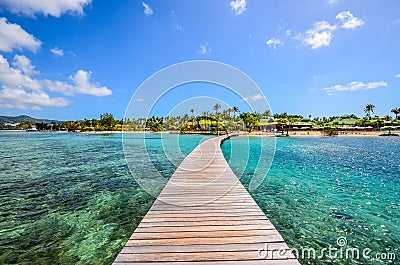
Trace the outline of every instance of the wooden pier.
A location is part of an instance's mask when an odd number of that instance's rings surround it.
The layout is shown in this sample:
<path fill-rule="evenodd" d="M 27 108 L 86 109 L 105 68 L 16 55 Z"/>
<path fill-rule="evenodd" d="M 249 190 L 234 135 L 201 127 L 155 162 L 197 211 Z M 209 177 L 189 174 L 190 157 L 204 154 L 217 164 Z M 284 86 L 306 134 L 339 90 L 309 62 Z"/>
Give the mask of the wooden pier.
<path fill-rule="evenodd" d="M 300 264 L 290 251 L 284 240 L 275 228 L 239 181 L 225 160 L 220 147 L 221 142 L 226 136 L 221 136 L 204 141 L 188 155 L 177 169 L 163 190 L 115 260 L 114 265 L 129 264 L 161 264 L 165 265 L 180 264 L 192 265 L 190 264 L 245 265 L 260 264 L 291 265 Z"/>

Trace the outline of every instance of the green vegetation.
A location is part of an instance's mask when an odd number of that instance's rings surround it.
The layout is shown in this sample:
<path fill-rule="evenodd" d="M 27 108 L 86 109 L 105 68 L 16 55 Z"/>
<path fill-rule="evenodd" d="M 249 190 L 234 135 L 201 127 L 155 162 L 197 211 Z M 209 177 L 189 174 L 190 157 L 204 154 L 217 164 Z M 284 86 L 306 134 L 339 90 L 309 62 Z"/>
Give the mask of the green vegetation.
<path fill-rule="evenodd" d="M 259 126 L 259 121 L 255 113 L 243 112 L 245 113 L 241 113 L 239 117 L 242 119 L 248 132 L 251 132 L 254 128 L 255 126 Z"/>
<path fill-rule="evenodd" d="M 334 136 L 337 136 L 338 134 L 338 129 L 336 128 L 326 128 L 325 131 L 326 136 L 332 136 L 330 137 Z"/>
<path fill-rule="evenodd" d="M 371 113 L 374 113 L 374 111 L 376 107 L 372 104 L 367 104 L 364 109 L 364 113 L 365 112 L 367 117 L 369 118 L 367 119 L 371 119 Z"/>
<path fill-rule="evenodd" d="M 291 115 L 285 112 L 272 114 L 270 110 L 266 110 L 262 113 L 258 112 L 240 112 L 239 108 L 235 106 L 224 110 L 217 102 L 213 107 L 214 112 L 202 111 L 200 116 L 195 115 L 195 109 L 189 109 L 191 115 L 187 114 L 175 116 L 142 118 L 132 119 L 126 118 L 122 120 L 115 119 L 113 115 L 107 112 L 100 115 L 100 119 L 86 119 L 78 121 L 69 121 L 61 122 L 46 120 L 37 120 L 41 122 L 33 123 L 34 119 L 24 116 L 24 120 L 19 123 L 14 122 L 0 123 L 0 129 L 19 129 L 25 130 L 34 127 L 41 131 L 68 131 L 75 132 L 98 131 L 150 131 L 154 132 L 167 131 L 171 131 L 183 133 L 195 133 L 216 134 L 225 133 L 233 131 L 246 131 L 251 132 L 256 130 L 265 131 L 275 131 L 286 132 L 300 130 L 314 130 L 325 132 L 325 135 L 337 135 L 338 131 L 349 130 L 400 130 L 400 107 L 391 110 L 395 117 L 388 115 L 381 117 L 374 115 L 376 108 L 373 104 L 367 104 L 363 109 L 365 113 L 365 117 L 358 117 L 353 114 L 346 114 L 341 116 L 321 117 L 311 117 L 311 115 L 304 117 L 300 115 Z"/>
<path fill-rule="evenodd" d="M 400 113 L 400 108 L 395 108 L 390 111 L 395 114 L 395 119 L 398 120 L 399 119 L 398 116 Z"/>

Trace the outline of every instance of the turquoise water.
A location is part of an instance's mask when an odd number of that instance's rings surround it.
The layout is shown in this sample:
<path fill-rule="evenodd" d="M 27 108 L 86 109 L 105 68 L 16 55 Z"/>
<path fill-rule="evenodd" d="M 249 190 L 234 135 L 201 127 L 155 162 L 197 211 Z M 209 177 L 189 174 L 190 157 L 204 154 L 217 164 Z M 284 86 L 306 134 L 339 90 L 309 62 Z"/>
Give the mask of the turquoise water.
<path fill-rule="evenodd" d="M 151 205 L 154 199 L 138 186 L 128 169 L 122 146 L 122 138 L 120 134 L 104 135 L 92 135 L 69 133 L 46 133 L 0 132 L 0 264 L 110 264 Z M 145 143 L 151 154 L 153 164 L 165 178 L 170 178 L 177 165 L 204 137 L 200 136 L 153 135 L 133 134 L 124 136 L 126 144 L 141 149 Z M 168 155 L 173 164 L 163 155 L 161 138 L 179 144 L 180 151 Z M 139 172 L 147 172 L 148 165 L 142 162 L 143 154 L 135 152 L 129 156 L 136 162 L 135 166 Z"/>
<path fill-rule="evenodd" d="M 360 260 L 354 255 L 346 255 L 333 251 L 332 254 L 337 254 L 337 259 L 325 255 L 321 258 L 310 258 L 306 255 L 299 255 L 302 264 L 399 264 L 400 254 L 400 139 L 379 137 L 341 138 L 293 138 L 277 138 L 275 157 L 268 175 L 261 185 L 251 194 L 285 239 L 289 246 L 300 251 L 305 248 L 312 248 L 316 250 L 317 255 L 322 253 L 323 248 L 335 247 L 339 249 L 358 248 L 360 255 Z M 248 165 L 245 164 L 246 159 L 235 159 L 235 163 L 231 162 L 231 166 L 237 175 L 245 169 L 240 181 L 247 187 L 256 166 L 257 156 L 260 151 L 261 138 L 234 138 L 230 141 L 226 141 L 222 148 L 228 161 L 232 154 L 240 155 L 241 145 L 245 148 L 249 140 L 250 148 Z M 390 255 L 394 253 L 397 259 L 375 259 L 377 253 L 381 257 Z M 343 237 L 348 243 L 341 248 L 337 243 L 337 239 Z M 362 258 L 362 251 L 367 247 L 373 252 L 365 252 L 368 257 Z M 265 143 L 273 139 L 264 138 Z"/>
<path fill-rule="evenodd" d="M 99 134 L 0 132 L 0 264 L 110 264 L 151 205 L 154 199 L 137 184 L 128 167 L 136 174 L 141 171 L 146 179 L 152 179 L 150 173 L 153 167 L 166 179 L 170 177 L 179 163 L 205 137 L 189 135 L 132 134 L 124 136 L 124 145 L 120 134 L 105 135 Z M 398 264 L 400 240 L 400 138 L 277 138 L 275 155 L 269 175 L 256 190 L 250 193 L 293 249 L 314 248 L 318 251 L 327 246 L 337 247 L 337 238 L 346 237 L 348 247 L 369 248 L 376 253 L 396 253 L 397 261 L 359 260 L 340 259 L 335 261 L 326 257 L 320 259 L 302 258 L 302 264 Z M 234 138 L 221 146 L 228 161 L 233 153 L 237 159 L 229 161 L 233 169 L 240 177 L 246 187 L 254 173 L 260 148 L 268 149 L 275 146 L 271 138 L 264 138 L 262 148 L 260 138 Z M 152 183 L 155 190 L 161 189 L 160 183 Z M 151 165 L 147 164 L 146 157 L 151 161 Z M 129 160 L 125 160 L 123 149 Z M 143 150 L 150 155 L 145 156 Z"/>

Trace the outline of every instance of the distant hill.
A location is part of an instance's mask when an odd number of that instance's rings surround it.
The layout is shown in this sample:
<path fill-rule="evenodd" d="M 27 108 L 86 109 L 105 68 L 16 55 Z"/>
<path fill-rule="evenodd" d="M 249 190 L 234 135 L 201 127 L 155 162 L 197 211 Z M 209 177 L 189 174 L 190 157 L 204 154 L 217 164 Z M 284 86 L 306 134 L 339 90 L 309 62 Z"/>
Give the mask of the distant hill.
<path fill-rule="evenodd" d="M 38 123 L 44 123 L 49 124 L 53 122 L 60 123 L 64 122 L 62 121 L 53 120 L 45 119 L 39 119 L 33 118 L 29 116 L 25 115 L 22 115 L 18 116 L 14 116 L 16 117 L 10 116 L 0 116 L 0 123 L 14 123 L 29 122 L 33 124 Z"/>

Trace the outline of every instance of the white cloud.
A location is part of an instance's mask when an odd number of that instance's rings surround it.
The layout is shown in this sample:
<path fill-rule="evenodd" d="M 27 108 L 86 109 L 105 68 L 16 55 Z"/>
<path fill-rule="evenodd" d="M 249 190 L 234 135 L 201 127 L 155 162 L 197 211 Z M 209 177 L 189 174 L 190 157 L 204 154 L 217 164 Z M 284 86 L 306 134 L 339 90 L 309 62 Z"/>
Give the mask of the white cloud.
<path fill-rule="evenodd" d="M 29 76 L 34 75 L 40 74 L 40 72 L 36 70 L 35 71 L 36 66 L 32 65 L 30 59 L 23 55 L 15 55 L 14 58 L 13 66 L 17 69 L 21 70 L 23 73 Z"/>
<path fill-rule="evenodd" d="M 1 0 L 0 5 L 8 10 L 9 12 L 17 14 L 21 14 L 29 16 L 33 16 L 40 13 L 45 16 L 49 16 L 60 17 L 63 13 L 67 13 L 80 15 L 84 14 L 83 7 L 92 3 L 92 0 Z"/>
<path fill-rule="evenodd" d="M 32 109 L 37 110 L 41 109 L 40 106 L 44 106 L 61 107 L 69 105 L 71 103 L 67 99 L 60 97 L 51 98 L 49 95 L 42 91 L 25 92 L 25 90 L 17 88 L 5 88 L 0 91 L 0 107 L 5 108 L 10 108 L 27 109 L 29 105 Z"/>
<path fill-rule="evenodd" d="M 200 48 L 199 53 L 203 55 L 207 54 L 207 53 L 211 52 L 211 48 L 209 48 L 208 43 L 204 43 L 206 44 L 200 45 Z"/>
<path fill-rule="evenodd" d="M 354 16 L 351 12 L 347 11 L 343 11 L 339 13 L 338 13 L 336 17 L 336 19 L 340 20 L 341 24 L 341 27 L 347 29 L 354 29 L 364 24 L 365 22 L 362 20 L 358 18 L 354 17 Z"/>
<path fill-rule="evenodd" d="M 99 87 L 98 85 L 90 83 L 89 81 L 91 72 L 89 72 L 82 70 L 78 70 L 75 75 L 69 77 L 74 83 L 75 84 L 76 92 L 79 93 L 97 96 L 107 96 L 112 94 L 112 90 L 111 90 L 104 86 L 103 87 Z"/>
<path fill-rule="evenodd" d="M 256 101 L 264 99 L 264 96 L 261 94 L 255 94 L 255 95 L 248 97 L 244 98 L 245 101 L 250 101 L 248 100 Z"/>
<path fill-rule="evenodd" d="M 1 87 L 0 94 L 0 108 L 11 108 L 28 109 L 26 108 L 38 109 L 42 106 L 48 106 L 61 107 L 71 104 L 67 99 L 60 97 L 51 97 L 45 92 L 46 88 L 53 92 L 58 92 L 66 95 L 83 94 L 98 96 L 104 96 L 111 95 L 112 91 L 106 87 L 95 84 L 89 82 L 90 77 L 90 73 L 82 70 L 77 71 L 75 75 L 71 75 L 69 78 L 72 84 L 60 81 L 44 80 L 32 79 L 32 75 L 41 73 L 35 69 L 35 67 L 27 57 L 20 55 L 15 55 L 12 68 L 6 58 L 0 55 L 0 83 Z"/>
<path fill-rule="evenodd" d="M 30 65 L 30 60 L 27 66 L 27 60 L 18 56 L 14 57 L 14 64 L 17 68 L 11 67 L 6 58 L 0 55 L 0 83 L 9 88 L 26 88 L 32 90 L 40 90 L 42 85 L 36 80 L 31 78 L 29 74 L 24 73 L 24 71 L 30 72 L 31 75 L 34 70 L 34 66 Z M 20 69 L 24 67 L 24 70 Z"/>
<path fill-rule="evenodd" d="M 307 30 L 304 37 L 302 42 L 307 45 L 311 46 L 311 49 L 317 49 L 324 46 L 329 46 L 331 41 L 333 37 L 333 31 L 336 30 L 336 26 L 328 24 L 330 23 L 325 21 L 320 21 L 315 23 L 313 28 L 309 30 Z"/>
<path fill-rule="evenodd" d="M 247 3 L 246 0 L 235 0 L 230 2 L 231 7 L 231 11 L 235 13 L 236 15 L 240 15 L 241 14 L 245 11 L 246 11 L 247 7 L 246 8 Z"/>
<path fill-rule="evenodd" d="M 150 16 L 154 14 L 154 13 L 152 9 L 149 5 L 144 2 L 142 2 L 142 6 L 144 7 L 144 14 L 147 14 L 145 15 Z"/>
<path fill-rule="evenodd" d="M 176 29 L 180 31 L 184 31 L 183 30 L 182 26 L 178 23 L 176 25 Z"/>
<path fill-rule="evenodd" d="M 60 81 L 54 81 L 46 79 L 42 81 L 43 86 L 47 87 L 50 91 L 55 92 L 61 93 L 65 95 L 71 96 L 75 94 L 76 92 L 76 90 L 74 86 L 70 84 Z"/>
<path fill-rule="evenodd" d="M 54 54 L 54 55 L 62 57 L 63 55 L 64 57 L 64 52 L 63 50 L 58 48 L 59 47 L 53 47 L 55 48 L 49 50 Z"/>
<path fill-rule="evenodd" d="M 338 0 L 328 0 L 329 5 L 330 4 L 334 4 L 338 3 Z"/>
<path fill-rule="evenodd" d="M 266 44 L 270 47 L 273 47 L 276 51 L 276 48 L 278 45 L 283 46 L 284 44 L 285 43 L 281 40 L 276 38 L 273 38 L 269 39 L 267 42 L 266 40 Z"/>
<path fill-rule="evenodd" d="M 400 78 L 400 74 L 398 74 L 397 73 L 396 78 Z"/>
<path fill-rule="evenodd" d="M 15 49 L 19 50 L 26 49 L 36 52 L 41 46 L 41 42 L 32 35 L 28 33 L 23 29 L 22 29 L 20 25 L 7 22 L 7 18 L 3 17 L 0 20 L 0 51 L 10 52 Z"/>
<path fill-rule="evenodd" d="M 59 81 L 43 80 L 43 84 L 51 90 L 49 91 L 62 93 L 62 94 L 71 96 L 77 94 L 84 94 L 96 96 L 107 96 L 112 94 L 112 90 L 108 89 L 106 86 L 101 87 L 96 84 L 93 84 L 89 82 L 91 72 L 88 72 L 83 70 L 79 70 L 73 75 L 69 76 L 69 78 L 73 84 L 71 84 Z"/>
<path fill-rule="evenodd" d="M 315 23 L 312 28 L 308 30 L 303 34 L 294 35 L 291 30 L 286 30 L 286 36 L 292 38 L 296 40 L 302 40 L 302 43 L 312 47 L 310 49 L 316 49 L 320 48 L 324 46 L 329 46 L 334 36 L 333 33 L 340 28 L 349 29 L 354 29 L 364 24 L 365 22 L 358 18 L 354 17 L 354 15 L 348 11 L 343 11 L 337 14 L 336 19 L 340 21 L 340 24 L 332 25 L 328 22 L 323 20 Z"/>
<path fill-rule="evenodd" d="M 378 82 L 371 82 L 367 83 L 359 82 L 354 81 L 346 85 L 337 85 L 330 87 L 322 88 L 329 94 L 327 95 L 332 95 L 337 92 L 344 91 L 349 91 L 364 90 L 375 89 L 381 87 L 386 87 L 388 86 L 387 82 L 382 81 Z"/>

